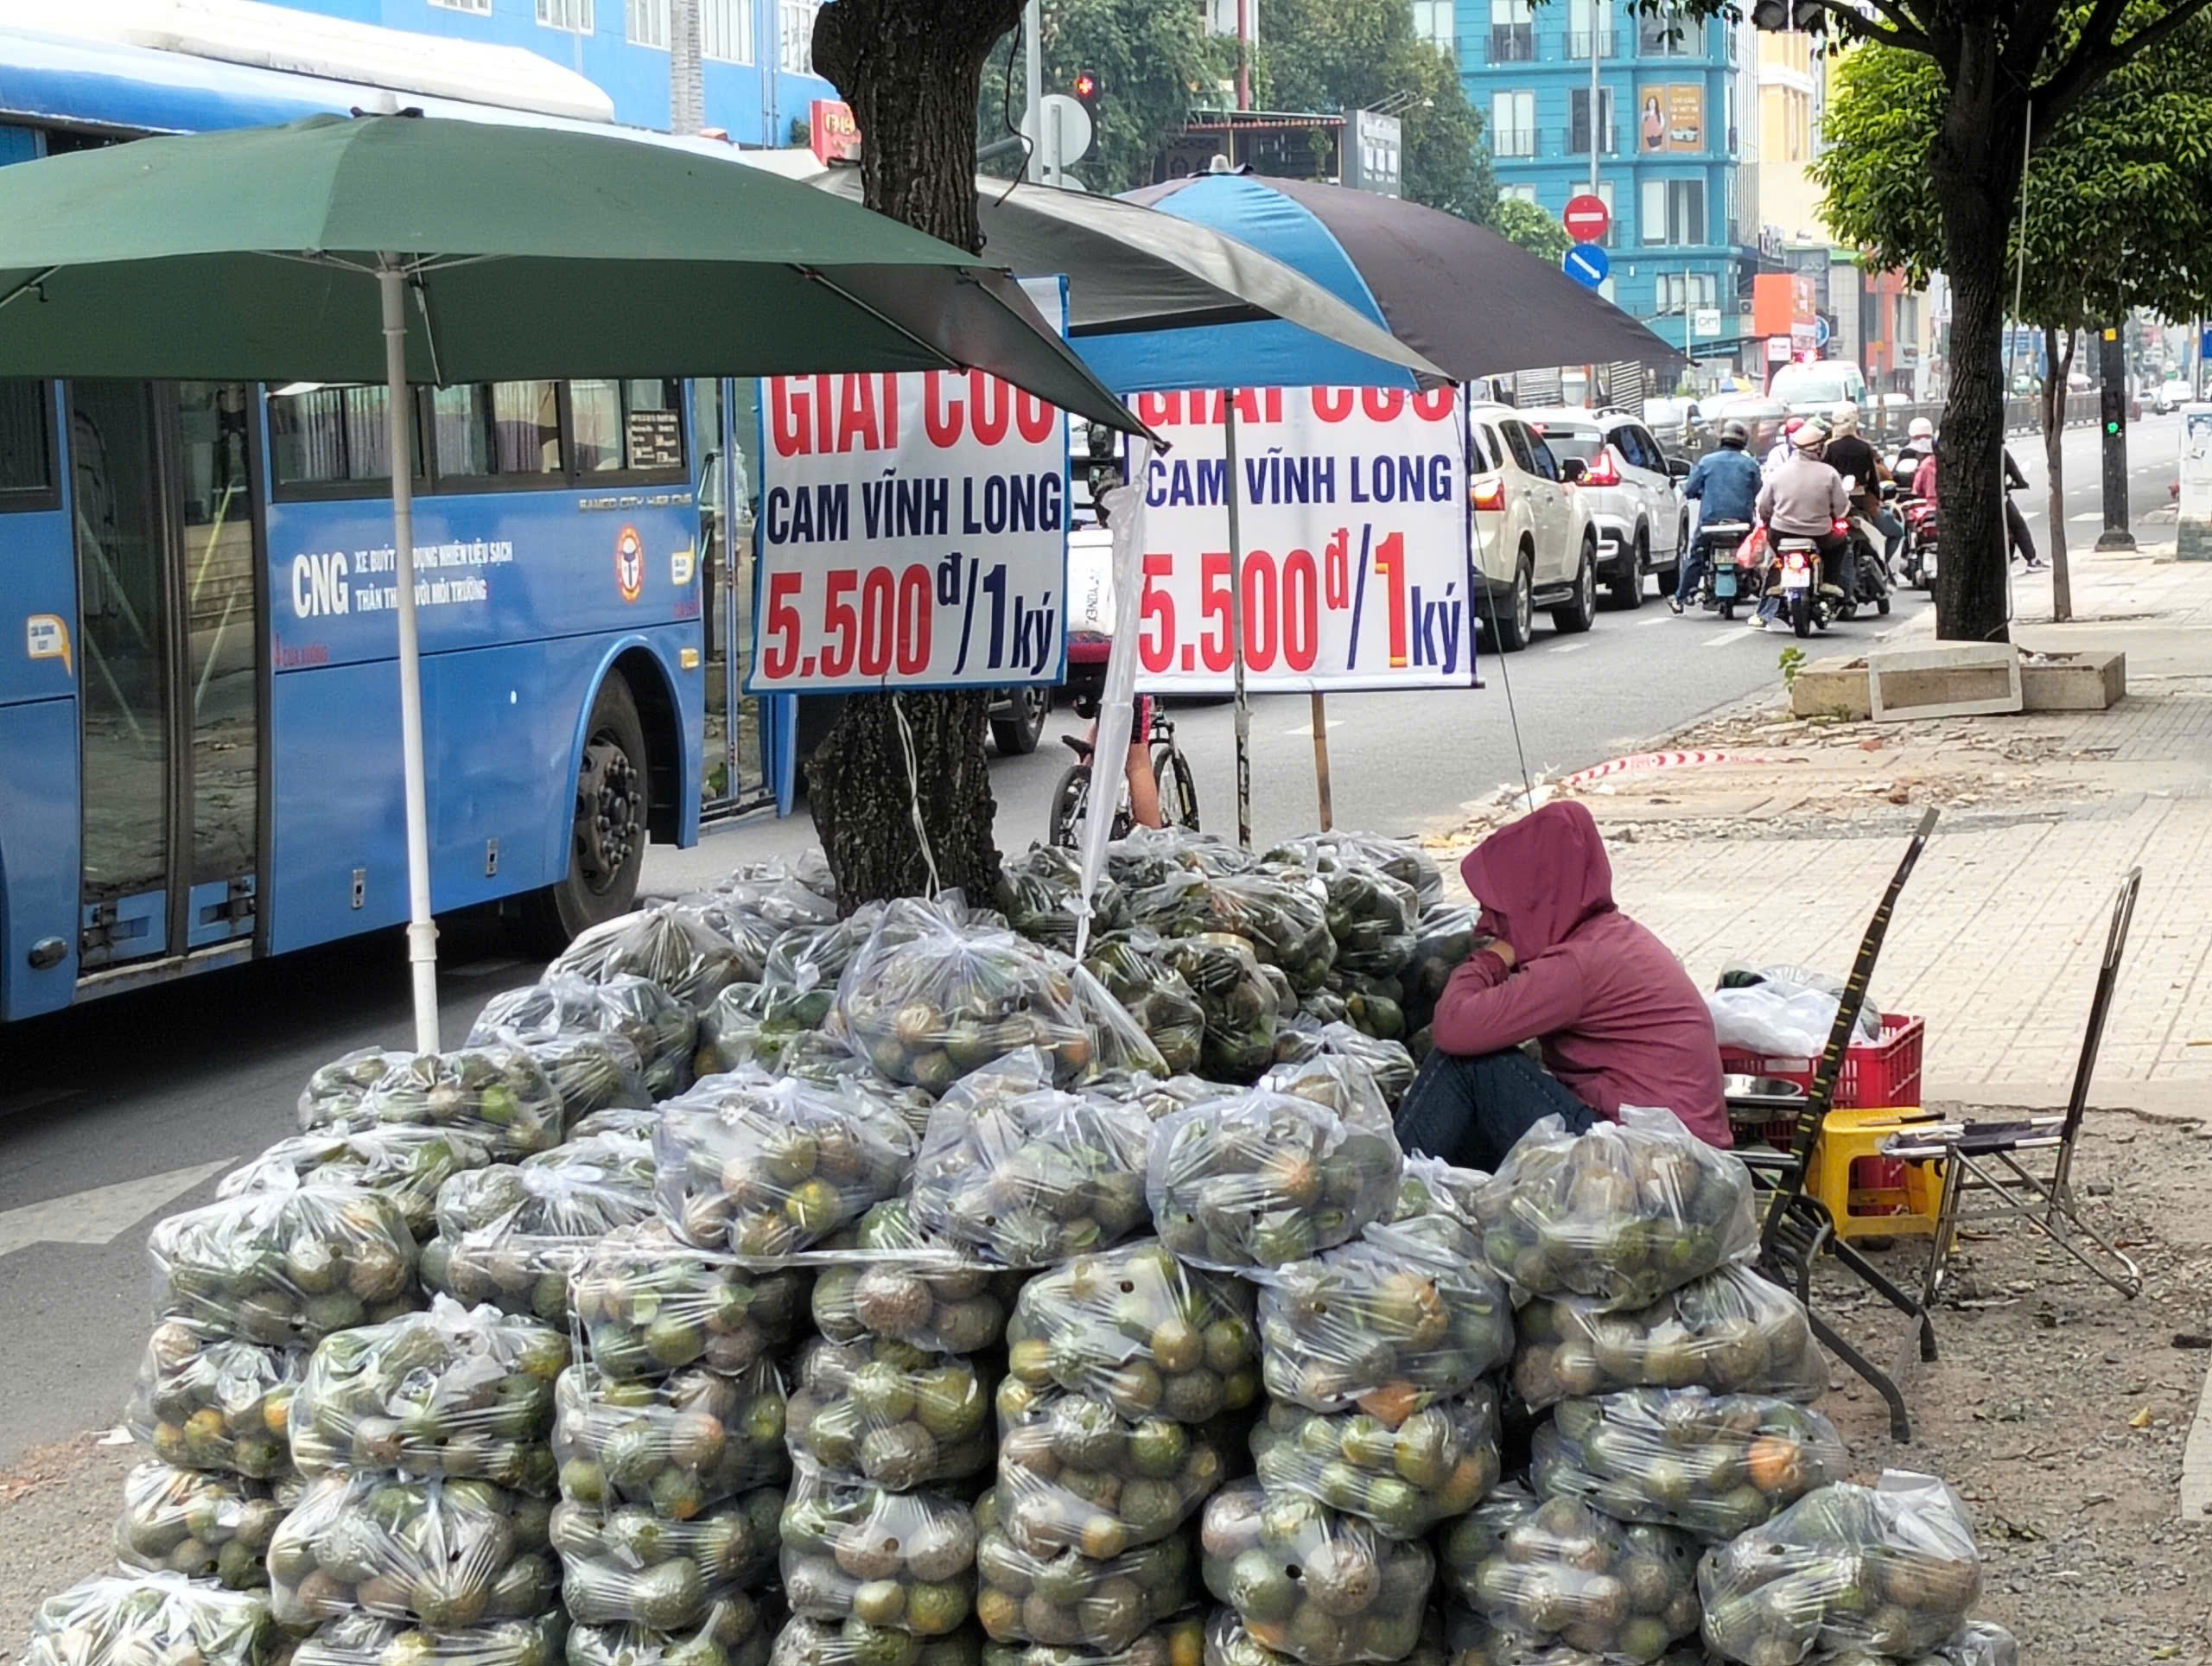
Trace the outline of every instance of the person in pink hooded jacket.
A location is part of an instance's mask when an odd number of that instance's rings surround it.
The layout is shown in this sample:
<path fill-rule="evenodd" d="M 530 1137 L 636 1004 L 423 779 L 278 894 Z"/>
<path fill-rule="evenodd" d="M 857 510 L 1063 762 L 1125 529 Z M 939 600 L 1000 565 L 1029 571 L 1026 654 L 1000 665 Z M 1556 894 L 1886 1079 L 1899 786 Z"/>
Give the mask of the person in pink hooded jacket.
<path fill-rule="evenodd" d="M 1493 1172 L 1518 1138 L 1543 1116 L 1557 1115 L 1576 1133 L 1630 1106 L 1667 1108 L 1706 1142 L 1725 1148 L 1732 1143 L 1723 1098 L 1719 1049 L 1707 1005 L 1678 960 L 1658 938 L 1620 912 L 1612 900 L 1611 868 L 1597 825 L 1580 803 L 1553 802 L 1493 834 L 1465 858 L 1461 874 L 1482 911 L 1474 950 L 1452 976 L 1433 1014 L 1433 1048 L 1397 1114 L 1401 1144 L 1460 1166 Z M 1541 1068 L 1521 1047 L 1530 1040 L 1541 1044 Z"/>

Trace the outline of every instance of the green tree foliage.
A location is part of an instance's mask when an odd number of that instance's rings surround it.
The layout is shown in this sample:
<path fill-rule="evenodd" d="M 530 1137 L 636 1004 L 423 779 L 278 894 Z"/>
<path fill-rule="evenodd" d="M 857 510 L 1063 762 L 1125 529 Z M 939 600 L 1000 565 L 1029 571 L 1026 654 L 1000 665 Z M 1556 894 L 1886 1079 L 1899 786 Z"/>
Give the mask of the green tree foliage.
<path fill-rule="evenodd" d="M 1428 206 L 1487 225 L 1497 200 L 1480 116 L 1466 100 L 1456 67 L 1444 54 L 1414 35 L 1407 0 L 1267 0 L 1259 59 L 1259 101 L 1271 109 L 1329 111 L 1400 104 L 1405 148 L 1404 195 Z"/>
<path fill-rule="evenodd" d="M 2017 213 L 2005 256 L 2008 301 L 2014 279 L 2025 277 L 2018 314 L 2024 322 L 2065 330 L 2104 326 L 2141 307 L 2171 317 L 2190 317 L 2212 305 L 2212 17 L 2199 17 L 2171 41 L 2134 59 L 2082 97 L 2037 148 L 2024 181 L 2025 263 Z M 1870 43 L 1846 52 L 1831 66 L 1824 134 L 1828 147 L 1811 170 L 1826 192 L 1826 220 L 1837 237 L 1866 251 L 1870 265 L 1923 278 L 1943 265 L 1942 225 L 1930 169 L 1945 98 L 1942 69 L 1929 58 Z"/>
<path fill-rule="evenodd" d="M 1559 219 L 1535 202 L 1518 198 L 1500 197 L 1489 223 L 1503 237 L 1554 266 L 1560 264 L 1572 244 L 1571 236 Z"/>
<path fill-rule="evenodd" d="M 1052 0 L 1043 8 L 1043 83 L 1046 92 L 1068 92 L 1080 70 L 1096 74 L 1102 87 L 1091 149 L 1072 169 L 1093 190 L 1111 195 L 1151 182 L 1153 162 L 1165 137 L 1181 129 L 1192 106 L 1217 101 L 1217 86 L 1233 68 L 1233 45 L 1205 35 L 1202 9 L 1192 0 Z M 1023 54 L 1015 35 L 999 41 L 986 65 L 979 110 L 979 134 L 985 143 L 1007 137 L 1009 122 L 1018 129 L 1025 95 Z M 1020 158 L 995 160 L 989 171 L 1011 178 L 1020 171 Z"/>

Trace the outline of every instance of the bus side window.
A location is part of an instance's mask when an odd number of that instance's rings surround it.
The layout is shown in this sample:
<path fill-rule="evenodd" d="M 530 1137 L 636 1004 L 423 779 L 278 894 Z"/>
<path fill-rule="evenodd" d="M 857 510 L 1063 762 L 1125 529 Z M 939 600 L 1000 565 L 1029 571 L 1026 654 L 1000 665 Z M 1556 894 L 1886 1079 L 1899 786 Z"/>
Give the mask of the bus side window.
<path fill-rule="evenodd" d="M 54 507 L 56 500 L 50 436 L 48 385 L 41 381 L 0 378 L 0 512 Z"/>
<path fill-rule="evenodd" d="M 390 477 L 386 423 L 389 394 L 382 385 L 342 385 L 302 384 L 272 391 L 269 397 L 272 473 L 276 488 L 322 488 L 321 495 L 355 495 L 327 489 L 358 485 L 365 497 L 387 489 Z M 411 436 L 418 464 L 422 448 L 421 406 L 418 401 Z"/>
<path fill-rule="evenodd" d="M 434 453 L 439 479 L 531 476 L 557 478 L 564 474 L 559 414 L 558 383 L 519 381 L 438 388 L 433 394 Z"/>
<path fill-rule="evenodd" d="M 677 482 L 684 479 L 681 382 L 674 379 L 641 378 L 620 381 L 581 379 L 569 385 L 575 472 L 581 475 L 619 474 Z"/>

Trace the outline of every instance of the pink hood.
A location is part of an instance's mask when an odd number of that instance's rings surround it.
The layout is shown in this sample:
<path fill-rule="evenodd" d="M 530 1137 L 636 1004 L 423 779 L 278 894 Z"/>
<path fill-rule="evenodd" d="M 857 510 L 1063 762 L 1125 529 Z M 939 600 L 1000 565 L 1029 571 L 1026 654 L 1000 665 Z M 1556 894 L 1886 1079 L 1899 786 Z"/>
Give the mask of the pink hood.
<path fill-rule="evenodd" d="M 1732 1142 L 1722 1097 L 1719 1052 L 1707 1005 L 1674 954 L 1655 935 L 1621 912 L 1612 900 L 1611 868 L 1599 830 L 1583 804 L 1563 800 L 1546 805 L 1492 835 L 1464 859 L 1462 874 L 1482 910 L 1481 929 L 1510 944 L 1516 964 L 1510 972 L 1494 954 L 1474 954 L 1454 972 L 1434 1012 L 1433 1043 L 1447 1054 L 1479 1055 L 1538 1040 L 1548 1071 L 1586 1104 L 1610 1119 L 1628 1105 L 1670 1109 L 1698 1137 L 1723 1148 Z"/>

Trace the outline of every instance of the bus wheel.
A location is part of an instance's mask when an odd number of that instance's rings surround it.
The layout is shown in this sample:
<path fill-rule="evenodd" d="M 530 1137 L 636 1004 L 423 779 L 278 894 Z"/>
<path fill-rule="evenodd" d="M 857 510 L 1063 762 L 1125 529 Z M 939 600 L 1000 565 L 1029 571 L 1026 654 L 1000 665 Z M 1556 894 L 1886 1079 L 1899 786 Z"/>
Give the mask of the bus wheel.
<path fill-rule="evenodd" d="M 610 673 L 594 703 L 577 779 L 568 870 L 563 879 L 522 899 L 521 936 L 531 949 L 549 956 L 558 952 L 583 931 L 631 910 L 634 901 L 646 843 L 648 760 L 642 723 L 628 685 L 620 673 Z"/>

